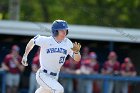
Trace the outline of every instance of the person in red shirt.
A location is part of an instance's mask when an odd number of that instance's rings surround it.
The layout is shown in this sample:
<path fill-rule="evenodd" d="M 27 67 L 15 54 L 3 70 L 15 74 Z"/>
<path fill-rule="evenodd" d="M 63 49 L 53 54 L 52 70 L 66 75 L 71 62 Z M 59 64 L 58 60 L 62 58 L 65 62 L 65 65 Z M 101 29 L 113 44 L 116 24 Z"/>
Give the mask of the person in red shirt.
<path fill-rule="evenodd" d="M 88 55 L 81 60 L 80 74 L 87 75 L 94 74 L 98 74 L 99 69 L 99 65 L 96 58 L 97 58 L 97 56 L 95 52 L 90 52 Z M 92 93 L 94 89 L 93 88 L 93 80 L 87 79 L 82 79 L 82 82 L 81 83 L 79 82 L 81 86 L 81 90 L 83 90 L 79 92 L 81 93 Z"/>
<path fill-rule="evenodd" d="M 127 56 L 124 60 L 124 63 L 122 63 L 121 68 L 121 75 L 124 76 L 129 77 L 127 76 L 131 77 L 136 76 L 136 71 L 134 66 L 130 58 L 128 57 Z M 128 93 L 128 82 L 124 82 L 120 85 L 122 85 L 121 89 L 122 91 L 122 93 Z"/>
<path fill-rule="evenodd" d="M 11 51 L 11 53 L 7 54 L 4 59 L 2 64 L 2 68 L 6 71 L 7 71 L 6 82 L 7 80 L 6 84 L 7 82 L 7 93 L 17 93 L 19 83 L 20 79 L 20 72 L 24 71 L 24 66 L 22 66 L 21 61 L 22 58 L 21 57 L 19 54 L 19 52 L 20 48 L 16 45 L 13 45 Z"/>
<path fill-rule="evenodd" d="M 78 65 L 78 69 L 76 70 L 76 74 L 81 74 L 81 70 L 80 69 L 82 65 L 82 60 L 84 60 L 88 58 L 89 56 L 89 47 L 85 46 L 84 48 L 83 46 L 82 53 L 81 60 Z M 84 88 L 82 81 L 83 83 L 83 79 L 77 79 L 78 84 L 77 85 L 77 89 L 78 93 L 84 93 L 84 89 L 83 86 Z"/>
<path fill-rule="evenodd" d="M 117 61 L 117 54 L 114 51 L 112 51 L 109 53 L 108 60 L 104 63 L 104 65 L 103 65 L 102 73 L 103 75 L 111 75 L 112 76 L 112 75 L 119 75 L 120 74 L 120 63 Z M 108 89 L 108 93 L 113 93 L 113 88 L 115 83 L 113 81 L 109 81 L 109 89 Z M 117 85 L 117 84 L 116 85 Z M 117 87 L 117 86 L 116 86 Z"/>
<path fill-rule="evenodd" d="M 108 60 L 104 63 L 102 71 L 102 74 L 109 75 L 119 74 L 120 68 L 120 64 L 117 60 L 117 56 L 115 52 L 113 51 L 109 53 Z"/>
<path fill-rule="evenodd" d="M 99 67 L 99 65 L 96 58 L 97 57 L 95 52 L 90 52 L 89 56 L 86 58 L 82 60 L 81 61 L 81 66 L 80 71 L 81 69 L 81 74 L 94 74 L 98 73 Z"/>
<path fill-rule="evenodd" d="M 36 80 L 36 73 L 39 68 L 40 68 L 39 59 L 40 47 L 37 51 L 37 52 L 34 57 L 32 63 L 31 67 L 32 67 L 31 75 L 30 76 L 29 89 L 29 93 L 35 93 L 35 91 L 39 86 Z"/>

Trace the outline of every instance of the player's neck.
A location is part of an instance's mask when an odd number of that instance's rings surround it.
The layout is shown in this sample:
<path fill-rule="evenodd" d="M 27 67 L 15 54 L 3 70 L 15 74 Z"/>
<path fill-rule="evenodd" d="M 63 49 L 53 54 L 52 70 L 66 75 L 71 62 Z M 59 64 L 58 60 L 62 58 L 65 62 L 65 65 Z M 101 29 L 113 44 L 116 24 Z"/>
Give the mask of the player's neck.
<path fill-rule="evenodd" d="M 63 41 L 64 40 L 58 37 L 54 37 L 55 41 L 59 43 Z"/>

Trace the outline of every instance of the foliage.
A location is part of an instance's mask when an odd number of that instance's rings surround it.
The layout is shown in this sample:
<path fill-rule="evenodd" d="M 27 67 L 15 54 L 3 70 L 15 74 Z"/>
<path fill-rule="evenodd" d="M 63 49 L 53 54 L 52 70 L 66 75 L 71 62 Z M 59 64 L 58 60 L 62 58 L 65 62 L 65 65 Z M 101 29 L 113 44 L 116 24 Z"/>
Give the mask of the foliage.
<path fill-rule="evenodd" d="M 123 27 L 136 28 L 140 28 L 140 20 L 139 22 L 140 16 L 140 0 L 27 0 L 21 0 L 20 19 L 20 20 L 25 21 L 32 21 L 47 22 L 51 22 L 56 19 L 63 19 L 67 21 L 71 24 L 75 24 L 94 25 L 104 26 Z M 1 0 L 0 5 L 2 5 L 1 2 L 4 2 L 2 3 L 6 5 L 2 7 L 6 7 L 3 11 L 2 9 L 0 12 L 1 13 L 5 15 L 8 15 L 7 9 L 8 4 L 7 2 L 6 4 L 7 0 Z M 6 16 L 2 18 L 5 19 L 9 19 Z M 6 13 L 7 11 L 7 14 L 4 13 Z"/>

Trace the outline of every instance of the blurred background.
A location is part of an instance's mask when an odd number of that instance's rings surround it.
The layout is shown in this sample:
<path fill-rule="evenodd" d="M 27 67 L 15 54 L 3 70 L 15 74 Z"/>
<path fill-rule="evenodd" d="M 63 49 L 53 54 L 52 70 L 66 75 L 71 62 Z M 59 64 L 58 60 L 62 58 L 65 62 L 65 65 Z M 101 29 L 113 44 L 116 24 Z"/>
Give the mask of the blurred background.
<path fill-rule="evenodd" d="M 82 47 L 81 52 L 82 57 L 81 61 L 77 63 L 70 57 L 68 57 L 61 71 L 59 81 L 64 87 L 66 93 L 139 93 L 140 89 L 140 49 L 140 0 L 27 0 L 0 0 L 0 93 L 34 93 L 34 92 L 38 86 L 35 79 L 35 74 L 39 67 L 39 48 L 36 46 L 30 53 L 28 58 L 29 66 L 25 68 L 20 64 L 27 42 L 37 34 L 48 36 L 52 35 L 50 30 L 52 22 L 57 19 L 67 20 L 70 29 L 68 36 L 74 43 L 76 41 L 81 43 Z"/>

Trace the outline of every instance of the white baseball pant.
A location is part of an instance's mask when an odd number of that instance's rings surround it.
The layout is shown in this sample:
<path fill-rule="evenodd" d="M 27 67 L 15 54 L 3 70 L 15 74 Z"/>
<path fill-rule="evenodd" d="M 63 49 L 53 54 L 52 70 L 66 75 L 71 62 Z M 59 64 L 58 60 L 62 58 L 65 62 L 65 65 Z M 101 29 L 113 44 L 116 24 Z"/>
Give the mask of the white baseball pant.
<path fill-rule="evenodd" d="M 44 72 L 42 71 L 44 70 L 39 69 L 36 74 L 36 79 L 38 83 L 40 86 L 41 87 L 37 89 L 35 93 L 64 93 L 64 89 L 61 84 L 57 81 L 58 77 L 57 79 L 58 76 L 53 76 L 48 74 Z"/>

